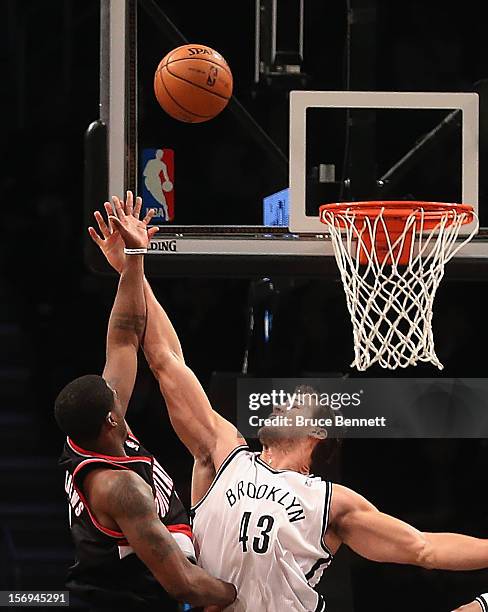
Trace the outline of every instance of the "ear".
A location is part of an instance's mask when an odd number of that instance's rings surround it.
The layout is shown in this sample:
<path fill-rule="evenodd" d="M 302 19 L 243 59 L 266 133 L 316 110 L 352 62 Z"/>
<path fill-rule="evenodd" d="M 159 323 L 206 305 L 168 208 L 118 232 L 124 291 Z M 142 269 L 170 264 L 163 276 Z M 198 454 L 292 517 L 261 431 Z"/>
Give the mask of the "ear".
<path fill-rule="evenodd" d="M 117 422 L 113 417 L 111 412 L 109 412 L 106 417 L 106 421 L 113 427 L 117 426 L 118 423 Z"/>
<path fill-rule="evenodd" d="M 314 438 L 320 440 L 325 440 L 328 436 L 327 430 L 323 428 L 316 428 L 314 429 L 313 429 L 310 435 Z"/>

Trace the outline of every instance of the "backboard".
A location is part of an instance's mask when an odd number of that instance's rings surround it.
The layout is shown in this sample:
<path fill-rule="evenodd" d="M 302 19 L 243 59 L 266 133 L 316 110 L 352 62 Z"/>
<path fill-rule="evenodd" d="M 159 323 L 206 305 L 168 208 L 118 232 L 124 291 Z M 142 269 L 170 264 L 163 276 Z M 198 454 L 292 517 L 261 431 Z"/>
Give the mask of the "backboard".
<path fill-rule="evenodd" d="M 481 231 L 448 267 L 460 262 L 459 274 L 464 275 L 467 264 L 488 262 L 488 223 L 479 200 L 478 141 L 478 95 L 471 92 L 416 92 L 292 91 L 274 136 L 261 127 L 259 103 L 245 93 L 245 64 L 232 56 L 232 48 L 218 29 L 207 39 L 210 23 L 203 23 L 200 39 L 188 41 L 155 0 L 101 0 L 101 51 L 100 120 L 92 125 L 87 136 L 87 218 L 112 194 L 122 195 L 129 188 L 143 196 L 145 207 L 156 207 L 158 215 L 153 221 L 161 227 L 146 263 L 150 274 L 166 276 L 337 276 L 331 243 L 318 219 L 318 206 L 327 202 L 366 199 L 407 199 L 471 203 L 480 213 Z M 206 44 L 218 50 L 227 59 L 237 84 L 237 93 L 220 116 L 203 124 L 187 124 L 174 120 L 160 108 L 154 95 L 152 82 L 155 68 L 170 49 L 188 42 Z M 154 196 L 144 177 L 148 163 L 165 161 L 173 189 Z M 96 251 L 87 243 L 87 260 L 92 269 L 101 273 L 108 270 Z M 286 210 L 273 214 L 273 200 L 287 203 Z M 276 134 L 287 135 L 289 143 L 277 144 Z M 254 68 L 249 56 L 249 71 Z"/>
<path fill-rule="evenodd" d="M 292 91 L 290 95 L 290 230 L 297 233 L 319 233 L 323 228 L 318 218 L 317 205 L 352 199 L 358 201 L 375 199 L 460 202 L 472 205 L 478 214 L 478 189 L 479 181 L 478 138 L 479 126 L 478 95 L 473 93 L 345 91 Z M 334 134 L 333 124 L 345 125 L 349 133 L 359 125 L 362 132 L 360 146 L 354 160 L 350 160 L 346 151 L 344 163 L 338 154 L 335 144 L 339 139 L 329 137 Z M 428 157 L 428 164 L 422 163 L 422 156 L 426 156 L 426 148 L 443 146 L 440 162 L 443 171 L 439 172 L 432 155 Z M 322 169 L 322 175 L 311 181 L 314 168 Z M 463 230 L 464 236 L 471 232 L 472 226 L 468 225 Z M 352 168 L 352 161 L 363 167 L 358 171 Z M 319 139 L 313 137 L 316 132 L 322 133 Z"/>

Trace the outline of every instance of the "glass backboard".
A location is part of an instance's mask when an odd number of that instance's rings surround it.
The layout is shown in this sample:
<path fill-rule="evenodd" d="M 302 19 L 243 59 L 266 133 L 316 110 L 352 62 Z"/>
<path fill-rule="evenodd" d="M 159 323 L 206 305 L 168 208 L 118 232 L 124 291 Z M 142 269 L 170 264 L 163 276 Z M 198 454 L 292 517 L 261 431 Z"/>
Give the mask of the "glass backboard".
<path fill-rule="evenodd" d="M 252 36 L 245 36 L 240 55 L 234 55 L 228 33 L 206 21 L 201 32 L 181 32 L 157 0 L 101 0 L 101 48 L 100 121 L 88 132 L 99 155 L 87 155 L 88 184 L 98 188 L 88 193 L 87 214 L 112 194 L 122 195 L 129 188 L 144 196 L 145 207 L 156 207 L 158 215 L 154 220 L 161 228 L 148 259 L 148 270 L 155 275 L 257 276 L 264 275 L 314 276 L 337 275 L 331 244 L 316 214 L 320 203 L 366 199 L 412 199 L 471 203 L 480 212 L 481 232 L 456 258 L 464 264 L 488 262 L 488 220 L 479 201 L 478 152 L 478 95 L 472 92 L 374 92 L 294 90 L 288 97 L 286 108 L 276 106 L 276 116 L 266 122 L 277 125 L 273 138 L 260 126 L 264 112 L 273 113 L 272 102 L 262 106 L 239 83 L 246 80 L 237 78 L 247 71 L 250 82 L 254 68 Z M 160 60 L 172 49 L 188 42 L 206 44 L 218 50 L 227 60 L 235 77 L 234 97 L 219 116 L 202 124 L 188 124 L 175 120 L 160 108 L 153 91 L 153 74 Z M 161 175 L 162 205 L 144 178 L 164 161 L 168 177 Z M 88 243 L 89 263 L 94 270 L 105 271 L 105 265 Z M 222 19 L 232 19 L 232 5 L 221 5 Z M 286 210 L 279 203 L 286 194 Z M 92 166 L 97 158 L 100 174 Z M 165 192 L 163 182 L 172 187 Z"/>

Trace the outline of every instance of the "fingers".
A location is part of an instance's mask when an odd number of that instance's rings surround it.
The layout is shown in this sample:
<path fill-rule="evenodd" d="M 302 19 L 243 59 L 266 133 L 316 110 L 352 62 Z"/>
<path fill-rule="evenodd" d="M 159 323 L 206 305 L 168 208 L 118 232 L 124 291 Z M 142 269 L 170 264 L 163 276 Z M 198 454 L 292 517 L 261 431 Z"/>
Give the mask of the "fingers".
<path fill-rule="evenodd" d="M 104 205 L 105 210 L 107 214 L 107 215 L 108 220 L 110 216 L 114 214 L 114 211 L 112 206 L 109 202 L 105 202 Z M 113 226 L 109 219 L 109 221 L 108 226 L 112 234 L 115 231 Z"/>
<path fill-rule="evenodd" d="M 147 225 L 154 216 L 156 212 L 155 209 L 149 209 L 146 215 L 143 220 L 143 224 L 144 223 Z"/>
<path fill-rule="evenodd" d="M 103 217 L 99 211 L 95 211 L 94 216 L 98 224 L 100 231 L 102 234 L 104 238 L 108 238 L 111 234 L 111 230 L 107 225 L 104 220 Z"/>
<path fill-rule="evenodd" d="M 117 230 L 123 229 L 123 227 L 124 227 L 119 218 L 114 215 L 110 215 L 109 218 L 109 220 Z"/>
<path fill-rule="evenodd" d="M 139 219 L 142 206 L 142 198 L 138 196 L 135 201 L 135 206 L 133 212 L 133 216 L 138 219 Z"/>
<path fill-rule="evenodd" d="M 158 227 L 152 227 L 148 229 L 147 233 L 150 240 L 151 240 L 154 235 L 158 232 L 160 228 Z"/>
<path fill-rule="evenodd" d="M 114 204 L 115 209 L 115 213 L 116 215 L 119 219 L 124 217 L 125 215 L 122 204 L 120 200 L 117 196 L 112 196 L 112 200 Z"/>
<path fill-rule="evenodd" d="M 89 234 L 94 242 L 100 247 L 103 241 L 98 235 L 94 228 L 90 226 L 88 229 Z"/>
<path fill-rule="evenodd" d="M 128 190 L 126 194 L 125 213 L 127 215 L 132 215 L 133 213 L 134 208 L 133 201 L 133 195 L 132 191 Z"/>

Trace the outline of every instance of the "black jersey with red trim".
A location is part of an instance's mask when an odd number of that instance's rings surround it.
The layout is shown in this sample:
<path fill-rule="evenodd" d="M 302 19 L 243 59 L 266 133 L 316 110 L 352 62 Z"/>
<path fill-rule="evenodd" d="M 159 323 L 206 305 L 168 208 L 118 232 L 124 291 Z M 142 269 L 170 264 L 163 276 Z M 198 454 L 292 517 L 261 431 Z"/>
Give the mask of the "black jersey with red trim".
<path fill-rule="evenodd" d="M 65 489 L 68 499 L 69 521 L 72 538 L 74 543 L 76 561 L 69 569 L 66 585 L 75 594 L 96 607 L 147 608 L 152 607 L 167 611 L 178 610 L 177 604 L 164 590 L 134 552 L 122 533 L 108 529 L 99 523 L 90 508 L 83 490 L 83 481 L 90 470 L 101 467 L 134 471 L 151 486 L 158 515 L 163 524 L 167 527 L 186 556 L 193 561 L 195 556 L 188 515 L 174 488 L 172 479 L 151 454 L 150 454 L 131 433 L 124 444 L 126 456 L 117 457 L 100 454 L 81 448 L 68 437 L 58 464 L 65 470 Z"/>

